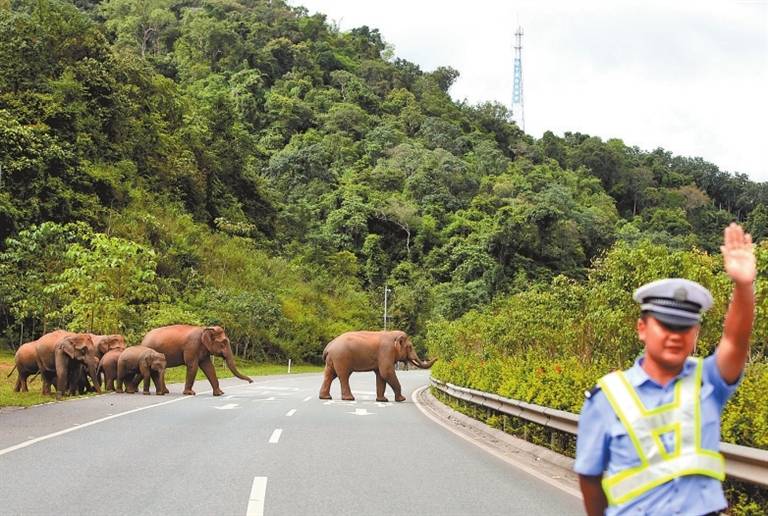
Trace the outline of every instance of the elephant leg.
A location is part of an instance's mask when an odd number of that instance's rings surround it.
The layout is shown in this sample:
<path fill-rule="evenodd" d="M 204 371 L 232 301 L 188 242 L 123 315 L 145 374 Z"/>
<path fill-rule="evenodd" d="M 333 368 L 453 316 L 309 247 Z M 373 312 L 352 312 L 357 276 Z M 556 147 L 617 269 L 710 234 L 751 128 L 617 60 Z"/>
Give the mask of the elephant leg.
<path fill-rule="evenodd" d="M 384 378 L 383 378 L 378 370 L 375 370 L 376 378 L 376 401 L 383 402 L 388 402 L 388 400 L 385 396 L 386 382 Z"/>
<path fill-rule="evenodd" d="M 213 396 L 219 396 L 223 394 L 223 392 L 220 388 L 218 379 L 215 370 L 215 368 L 209 356 L 200 360 L 199 365 L 200 366 L 212 387 L 213 392 Z"/>
<path fill-rule="evenodd" d="M 324 378 L 321 387 L 319 395 L 319 399 L 332 399 L 330 392 L 330 389 L 332 382 L 337 376 L 335 371 L 330 363 L 326 363 L 324 374 Z"/>
<path fill-rule="evenodd" d="M 160 384 L 160 373 L 157 371 L 152 370 L 150 373 L 150 376 L 155 387 L 155 393 L 156 395 L 160 395 L 164 394 L 162 391 Z"/>
<path fill-rule="evenodd" d="M 25 388 L 26 386 L 26 377 L 22 378 L 22 373 L 18 372 L 16 383 L 14 387 L 14 392 L 27 392 L 23 389 L 22 384 Z"/>
<path fill-rule="evenodd" d="M 56 380 L 56 398 L 61 400 L 64 395 L 68 396 L 70 393 L 70 388 L 68 380 L 69 375 L 67 370 L 63 370 L 57 367 Z"/>
<path fill-rule="evenodd" d="M 337 370 L 337 374 L 341 385 L 342 400 L 351 401 L 356 400 L 352 394 L 351 389 L 349 382 L 349 377 L 352 372 L 348 370 L 342 371 Z"/>
<path fill-rule="evenodd" d="M 115 393 L 123 393 L 123 384 L 126 379 L 126 373 L 124 364 L 121 360 L 118 364 L 115 378 L 116 382 Z"/>
<path fill-rule="evenodd" d="M 139 374 L 129 374 L 126 380 L 126 393 L 135 393 L 137 392 L 141 377 Z"/>
<path fill-rule="evenodd" d="M 52 374 L 46 371 L 41 373 L 42 385 L 42 395 L 50 395 L 51 393 L 52 378 Z"/>
<path fill-rule="evenodd" d="M 186 363 L 187 367 L 185 386 L 183 394 L 188 395 L 195 395 L 195 392 L 192 387 L 194 383 L 198 368 L 198 364 L 197 360 L 194 360 Z"/>
<path fill-rule="evenodd" d="M 400 402 L 407 400 L 401 393 L 401 386 L 398 379 L 396 375 L 393 367 L 392 367 L 382 375 L 385 380 L 392 388 L 395 394 L 395 401 Z"/>
<path fill-rule="evenodd" d="M 150 374 L 148 371 L 147 373 L 143 375 L 143 394 L 145 395 L 149 395 L 150 393 Z"/>

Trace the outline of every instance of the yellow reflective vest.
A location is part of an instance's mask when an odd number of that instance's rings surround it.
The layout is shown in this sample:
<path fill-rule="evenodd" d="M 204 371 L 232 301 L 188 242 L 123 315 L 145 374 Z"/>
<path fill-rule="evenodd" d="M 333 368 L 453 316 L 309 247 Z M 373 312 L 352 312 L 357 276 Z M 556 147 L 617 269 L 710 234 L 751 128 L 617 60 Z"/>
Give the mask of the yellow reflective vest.
<path fill-rule="evenodd" d="M 670 403 L 648 410 L 644 405 L 622 371 L 613 372 L 600 379 L 598 383 L 626 430 L 640 460 L 640 465 L 623 470 L 603 478 L 602 485 L 610 505 L 623 504 L 672 479 L 686 475 L 705 475 L 722 481 L 725 476 L 724 460 L 721 453 L 701 448 L 701 407 L 700 392 L 702 380 L 703 362 L 701 358 L 687 358 L 696 362 L 695 372 L 677 380 L 674 387 L 674 400 Z M 667 451 L 660 437 L 669 432 L 674 432 L 674 447 L 671 453 Z"/>

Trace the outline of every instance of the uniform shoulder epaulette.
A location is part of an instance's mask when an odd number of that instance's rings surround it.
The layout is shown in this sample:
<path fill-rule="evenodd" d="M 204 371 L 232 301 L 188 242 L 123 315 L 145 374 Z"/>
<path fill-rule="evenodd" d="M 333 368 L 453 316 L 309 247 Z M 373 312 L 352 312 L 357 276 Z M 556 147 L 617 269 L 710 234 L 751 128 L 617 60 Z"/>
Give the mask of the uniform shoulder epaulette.
<path fill-rule="evenodd" d="M 591 399 L 596 393 L 600 391 L 601 387 L 599 385 L 595 385 L 592 389 L 588 390 L 587 389 L 584 393 L 586 399 Z"/>

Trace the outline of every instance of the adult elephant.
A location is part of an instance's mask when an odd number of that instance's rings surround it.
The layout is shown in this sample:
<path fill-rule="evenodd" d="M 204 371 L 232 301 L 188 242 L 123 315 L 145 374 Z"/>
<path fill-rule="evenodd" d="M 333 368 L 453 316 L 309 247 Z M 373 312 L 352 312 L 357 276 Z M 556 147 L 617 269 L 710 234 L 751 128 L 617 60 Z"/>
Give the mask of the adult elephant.
<path fill-rule="evenodd" d="M 431 367 L 437 359 L 422 361 L 415 352 L 410 337 L 403 331 L 356 331 L 344 333 L 327 344 L 323 353 L 325 364 L 324 377 L 319 395 L 320 399 L 331 399 L 330 390 L 332 381 L 338 376 L 341 386 L 342 400 L 354 400 L 349 384 L 349 377 L 352 372 L 374 371 L 376 375 L 376 385 L 377 401 L 389 401 L 384 395 L 386 384 L 390 385 L 395 394 L 395 400 L 399 402 L 406 399 L 401 393 L 401 387 L 396 375 L 394 366 L 397 361 L 409 362 L 420 368 L 426 369 Z"/>
<path fill-rule="evenodd" d="M 143 394 L 149 395 L 150 378 L 156 387 L 156 395 L 163 395 L 168 393 L 165 383 L 165 370 L 167 366 L 166 358 L 163 354 L 145 346 L 140 345 L 127 348 L 120 354 L 117 363 L 117 381 L 116 392 L 123 392 L 123 383 L 125 383 L 127 393 L 133 393 L 137 391 L 139 381 L 143 378 Z"/>
<path fill-rule="evenodd" d="M 236 367 L 229 339 L 223 329 L 219 326 L 203 327 L 188 325 L 172 325 L 154 329 L 147 333 L 140 344 L 151 348 L 165 355 L 168 367 L 175 367 L 183 364 L 187 367 L 184 395 L 194 395 L 193 386 L 198 368 L 202 369 L 212 387 L 214 396 L 223 395 L 210 355 L 223 357 L 230 371 L 237 377 L 250 383 L 252 379 L 240 373 Z"/>
<path fill-rule="evenodd" d="M 17 380 L 14 389 L 15 392 L 28 392 L 28 385 L 27 381 L 28 377 L 40 371 L 37 358 L 37 346 L 39 342 L 54 344 L 66 336 L 75 334 L 64 330 L 56 330 L 45 334 L 38 339 L 22 344 L 16 352 L 15 357 L 15 368 L 17 371 Z"/>
<path fill-rule="evenodd" d="M 54 377 L 56 381 L 57 399 L 61 399 L 64 394 L 70 391 L 69 379 L 71 367 L 79 367 L 80 363 L 85 364 L 89 375 L 94 383 L 96 392 L 101 392 L 98 383 L 96 374 L 99 361 L 96 348 L 89 334 L 85 333 L 72 334 L 66 335 L 66 331 L 64 337 L 58 340 L 40 338 L 36 346 L 38 366 L 43 380 L 43 394 L 50 394 L 50 386 Z"/>

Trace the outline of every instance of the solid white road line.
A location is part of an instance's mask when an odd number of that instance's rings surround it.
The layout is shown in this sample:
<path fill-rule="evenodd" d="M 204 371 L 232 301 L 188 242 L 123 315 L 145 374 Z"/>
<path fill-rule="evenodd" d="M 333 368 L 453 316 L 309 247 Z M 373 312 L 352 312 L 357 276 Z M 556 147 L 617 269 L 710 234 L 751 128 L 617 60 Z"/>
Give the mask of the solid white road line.
<path fill-rule="evenodd" d="M 297 410 L 295 409 L 291 409 L 287 414 L 286 412 L 286 416 L 289 417 L 295 414 Z"/>
<path fill-rule="evenodd" d="M 13 446 L 0 450 L 0 456 L 45 440 L 62 435 L 113 419 L 155 407 L 181 401 L 192 398 L 192 396 L 186 396 L 147 406 L 134 409 L 85 423 L 43 436 L 23 442 Z"/>
<path fill-rule="evenodd" d="M 141 407 L 124 412 L 112 415 L 82 424 L 26 441 L 4 449 L 0 450 L 0 456 L 34 444 L 46 440 L 94 425 L 113 419 L 152 408 L 194 398 L 196 396 L 183 396 L 177 398 L 147 406 Z M 242 386 L 237 386 L 229 387 L 230 390 L 249 386 L 247 385 Z M 199 392 L 198 395 L 213 392 L 210 390 Z"/>
<path fill-rule="evenodd" d="M 312 400 L 312 396 L 308 396 L 302 401 L 305 402 L 306 402 L 310 400 L 311 398 Z"/>
<path fill-rule="evenodd" d="M 269 443 L 278 443 L 279 440 L 282 433 L 282 429 L 278 429 L 274 430 L 269 440 Z"/>
<path fill-rule="evenodd" d="M 436 416 L 430 413 L 419 401 L 419 396 L 423 390 L 427 389 L 430 386 L 424 386 L 413 392 L 412 398 L 419 410 L 430 419 L 462 438 L 530 475 L 531 475 L 581 500 L 582 496 L 578 490 L 570 488 L 554 481 L 548 476 L 520 461 L 515 460 L 486 445 L 479 442 L 459 432 L 454 428 L 444 422 Z"/>
<path fill-rule="evenodd" d="M 257 477 L 254 478 L 247 508 L 246 516 L 263 516 L 264 512 L 265 493 L 267 484 L 267 477 Z"/>

